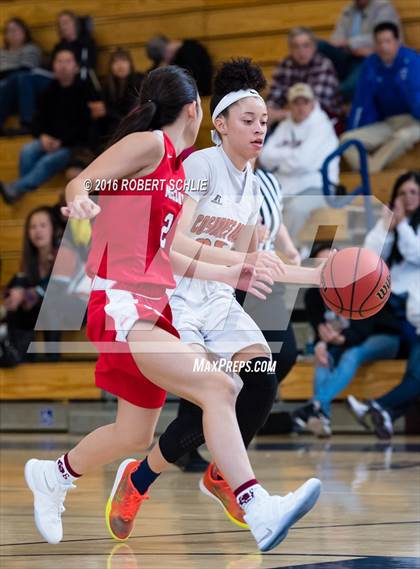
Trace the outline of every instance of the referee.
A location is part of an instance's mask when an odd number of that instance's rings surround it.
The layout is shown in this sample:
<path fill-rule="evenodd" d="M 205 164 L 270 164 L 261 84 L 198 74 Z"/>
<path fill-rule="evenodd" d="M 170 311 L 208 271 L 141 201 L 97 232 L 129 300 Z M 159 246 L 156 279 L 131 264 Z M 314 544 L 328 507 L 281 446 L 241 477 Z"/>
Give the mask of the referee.
<path fill-rule="evenodd" d="M 264 301 L 242 291 L 236 290 L 236 298 L 260 328 L 272 351 L 272 357 L 276 364 L 275 372 L 279 383 L 285 378 L 295 363 L 297 356 L 297 349 L 295 337 L 290 321 L 290 314 L 285 305 L 285 285 L 276 282 L 272 287 L 273 291 Z M 279 251 L 288 263 L 299 265 L 301 261 L 299 253 L 293 243 L 283 222 L 283 198 L 281 188 L 276 178 L 272 174 L 257 167 L 255 173 L 259 182 L 263 201 L 260 211 L 260 222 L 258 228 L 260 249 L 268 251 Z"/>

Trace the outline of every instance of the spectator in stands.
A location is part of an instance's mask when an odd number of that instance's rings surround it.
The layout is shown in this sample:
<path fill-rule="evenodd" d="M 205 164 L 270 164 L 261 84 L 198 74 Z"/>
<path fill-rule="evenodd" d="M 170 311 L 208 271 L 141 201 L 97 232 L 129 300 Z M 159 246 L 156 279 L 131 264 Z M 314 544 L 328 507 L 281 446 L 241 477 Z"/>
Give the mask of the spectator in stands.
<path fill-rule="evenodd" d="M 287 95 L 289 89 L 296 83 L 306 83 L 310 85 L 322 109 L 331 117 L 342 117 L 343 111 L 338 78 L 334 68 L 330 60 L 317 52 L 316 40 L 312 30 L 302 27 L 298 27 L 291 29 L 288 35 L 289 54 L 284 60 L 280 61 L 273 75 L 267 102 L 270 123 L 281 121 L 289 116 L 287 106 L 288 102 Z"/>
<path fill-rule="evenodd" d="M 210 96 L 212 92 L 213 66 L 211 58 L 207 50 L 199 41 L 192 39 L 188 39 L 181 41 L 173 41 L 170 45 L 173 55 L 170 57 L 169 64 L 178 66 L 190 71 L 196 81 L 198 90 L 201 96 Z"/>
<path fill-rule="evenodd" d="M 6 22 L 3 33 L 4 37 L 4 46 L 0 50 L 0 132 L 3 128 L 4 122 L 8 116 L 16 112 L 19 113 L 22 129 L 26 131 L 32 117 L 27 111 L 24 103 L 20 80 L 21 76 L 28 73 L 32 69 L 40 65 L 41 59 L 41 49 L 32 41 L 30 31 L 25 22 L 19 18 L 12 18 Z"/>
<path fill-rule="evenodd" d="M 158 35 L 150 39 L 146 46 L 146 53 L 153 63 L 151 69 L 161 66 L 168 65 L 176 65 L 190 71 L 196 81 L 199 92 L 201 96 L 207 96 L 211 94 L 212 90 L 213 66 L 211 58 L 206 48 L 198 41 L 193 39 L 179 40 L 170 40 L 164 36 Z"/>
<path fill-rule="evenodd" d="M 52 61 L 57 52 L 63 49 L 71 50 L 74 54 L 78 63 L 80 78 L 91 83 L 91 88 L 100 93 L 100 85 L 94 71 L 96 60 L 96 45 L 91 33 L 91 17 L 79 17 L 71 11 L 62 11 L 57 17 L 57 29 L 59 37 L 59 41 L 55 46 L 52 53 Z M 51 65 L 48 60 L 44 68 L 37 67 L 29 73 L 19 76 L 19 87 L 20 102 L 24 115 L 24 130 L 28 131 L 34 116 L 39 96 L 48 86 L 54 78 L 54 74 L 50 70 Z"/>
<path fill-rule="evenodd" d="M 110 56 L 108 69 L 108 73 L 103 82 L 103 95 L 104 99 L 102 112 L 99 108 L 99 101 L 97 105 L 98 109 L 97 117 L 101 120 L 98 121 L 98 131 L 97 135 L 98 139 L 96 146 L 99 147 L 104 143 L 110 134 L 114 132 L 120 121 L 133 107 L 136 103 L 136 96 L 138 95 L 144 75 L 141 73 L 136 72 L 130 52 L 119 47 Z"/>
<path fill-rule="evenodd" d="M 388 208 L 384 208 L 383 216 L 366 237 L 364 246 L 373 250 L 380 254 L 390 268 L 391 278 L 391 295 L 389 303 L 392 307 L 398 319 L 403 346 L 406 350 L 405 356 L 415 341 L 415 329 L 406 319 L 406 305 L 410 287 L 414 283 L 420 282 L 420 176 L 419 172 L 410 171 L 398 177 L 394 185 L 389 206 L 392 213 L 391 218 Z"/>
<path fill-rule="evenodd" d="M 383 22 L 393 22 L 400 29 L 400 18 L 391 2 L 387 0 L 355 0 L 345 7 L 337 23 L 329 43 L 321 40 L 318 45 L 318 50 L 332 60 L 341 82 L 341 90 L 346 101 L 351 101 L 360 71 L 360 67 L 366 57 L 371 55 L 374 50 L 374 40 L 373 33 L 375 26 Z"/>
<path fill-rule="evenodd" d="M 148 72 L 159 67 L 167 65 L 167 51 L 169 40 L 166 36 L 158 34 L 152 37 L 146 44 L 145 48 L 147 57 L 151 60 L 152 64 L 150 68 L 146 71 Z"/>
<path fill-rule="evenodd" d="M 342 141 L 357 139 L 363 142 L 369 154 L 369 169 L 372 174 L 379 171 L 403 154 L 420 140 L 420 56 L 413 50 L 401 45 L 398 28 L 393 22 L 386 22 L 378 25 L 375 29 L 376 52 L 365 61 L 358 83 L 349 121 L 349 131 L 342 136 Z M 354 149 L 349 149 L 344 155 L 353 169 L 359 168 L 358 155 Z"/>
<path fill-rule="evenodd" d="M 73 11 L 65 10 L 58 14 L 57 19 L 57 32 L 59 37 L 59 41 L 55 46 L 53 50 L 53 55 L 58 51 L 64 49 L 71 50 L 75 55 L 78 64 L 80 68 L 95 69 L 96 65 L 96 44 L 91 34 L 89 27 L 89 18 L 79 18 Z"/>
<path fill-rule="evenodd" d="M 358 421 L 368 430 L 372 429 L 379 439 L 390 439 L 393 434 L 393 421 L 404 415 L 420 395 L 420 278 L 412 283 L 407 306 L 407 318 L 416 327 L 416 340 L 410 351 L 405 373 L 400 384 L 379 398 L 365 402 L 358 401 L 354 396 L 349 396 L 347 400 L 350 408 Z"/>
<path fill-rule="evenodd" d="M 12 345 L 18 351 L 20 361 L 24 361 L 29 358 L 26 353 L 29 343 L 34 339 L 34 329 L 43 299 L 50 277 L 59 244 L 60 233 L 53 214 L 49 207 L 41 207 L 32 211 L 28 216 L 25 223 L 23 253 L 21 265 L 21 271 L 14 276 L 6 287 L 4 301 L 7 312 L 7 322 L 9 339 Z M 45 333 L 45 338 L 49 340 L 59 340 L 56 332 Z"/>
<path fill-rule="evenodd" d="M 20 171 L 20 178 L 6 185 L 0 185 L 0 190 L 6 202 L 11 203 L 21 197 L 24 193 L 35 189 L 54 175 L 64 170 L 69 160 L 72 148 L 86 144 L 91 123 L 91 113 L 88 105 L 90 101 L 94 101 L 97 96 L 95 92 L 90 92 L 89 84 L 80 80 L 78 76 L 79 68 L 73 52 L 66 49 L 56 51 L 53 63 L 55 78 L 40 98 L 38 111 L 34 121 L 34 133 L 37 139 L 25 145 L 21 150 L 19 167 Z"/>
<path fill-rule="evenodd" d="M 260 155 L 260 163 L 264 168 L 273 172 L 280 183 L 285 197 L 285 205 L 284 212 L 285 224 L 294 242 L 312 210 L 326 206 L 322 188 L 322 180 L 320 169 L 326 157 L 338 147 L 338 140 L 331 122 L 327 115 L 319 106 L 312 89 L 308 84 L 298 83 L 288 90 L 288 99 L 290 107 L 290 116 L 281 122 L 268 139 Z M 337 184 L 339 179 L 339 164 L 338 159 L 331 164 L 330 175 L 331 182 Z"/>
<path fill-rule="evenodd" d="M 331 436 L 330 405 L 334 398 L 351 382 L 360 366 L 365 363 L 381 359 L 394 359 L 397 355 L 400 343 L 399 331 L 391 308 L 387 305 L 377 314 L 367 319 L 347 321 L 329 310 L 324 304 L 318 289 L 308 289 L 305 296 L 305 305 L 308 319 L 316 335 L 314 385 L 314 396 L 310 402 L 293 412 L 293 419 L 298 428 L 307 428 L 319 437 Z M 323 245 L 314 251 L 314 257 L 328 257 L 329 249 L 322 249 Z"/>

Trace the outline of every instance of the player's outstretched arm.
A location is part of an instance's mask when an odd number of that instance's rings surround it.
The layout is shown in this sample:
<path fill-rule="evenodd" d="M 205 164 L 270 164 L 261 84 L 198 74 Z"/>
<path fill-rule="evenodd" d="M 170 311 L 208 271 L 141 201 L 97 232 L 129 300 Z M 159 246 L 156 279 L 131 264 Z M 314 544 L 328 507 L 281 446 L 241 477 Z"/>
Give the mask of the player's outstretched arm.
<path fill-rule="evenodd" d="M 270 252 L 255 251 L 250 253 L 238 250 L 231 250 L 227 248 L 219 247 L 212 247 L 204 244 L 188 236 L 186 233 L 193 223 L 193 219 L 196 203 L 192 198 L 186 196 L 174 239 L 172 249 L 189 258 L 216 265 L 230 266 L 242 263 L 248 263 L 260 267 L 277 268 L 281 272 L 282 263 L 280 259 L 274 254 Z"/>
<path fill-rule="evenodd" d="M 170 256 L 174 273 L 180 276 L 202 280 L 207 280 L 223 282 L 233 287 L 249 292 L 258 298 L 265 299 L 267 294 L 271 293 L 271 289 L 269 285 L 273 285 L 272 273 L 271 269 L 262 267 L 258 268 L 248 264 L 239 264 L 231 266 L 217 266 L 200 261 L 195 260 L 183 255 L 178 252 L 171 250 Z"/>
<path fill-rule="evenodd" d="M 312 268 L 296 266 L 285 264 L 284 266 L 285 272 L 283 273 L 273 271 L 273 278 L 275 282 L 278 282 L 294 284 L 306 284 L 319 287 L 321 284 L 321 277 L 322 269 L 329 258 L 336 253 L 335 249 L 330 252 L 328 259 L 322 259 L 317 267 Z"/>

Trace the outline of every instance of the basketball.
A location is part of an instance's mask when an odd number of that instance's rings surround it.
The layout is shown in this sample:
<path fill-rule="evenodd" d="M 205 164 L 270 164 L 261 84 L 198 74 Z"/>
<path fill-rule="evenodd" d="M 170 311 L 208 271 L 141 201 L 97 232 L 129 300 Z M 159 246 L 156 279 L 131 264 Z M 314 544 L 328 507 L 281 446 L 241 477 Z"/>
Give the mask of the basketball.
<path fill-rule="evenodd" d="M 382 259 L 374 252 L 365 248 L 350 247 L 339 251 L 329 258 L 322 271 L 320 292 L 325 303 L 332 311 L 346 318 L 355 320 L 367 318 L 379 312 L 389 298 L 391 291 L 391 281 L 388 267 Z"/>

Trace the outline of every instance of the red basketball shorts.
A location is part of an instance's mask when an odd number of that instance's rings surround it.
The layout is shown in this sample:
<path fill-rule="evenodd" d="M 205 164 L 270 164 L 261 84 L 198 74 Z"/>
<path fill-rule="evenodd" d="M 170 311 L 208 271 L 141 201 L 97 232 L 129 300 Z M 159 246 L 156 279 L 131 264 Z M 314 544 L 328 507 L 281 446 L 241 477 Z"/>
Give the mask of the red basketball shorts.
<path fill-rule="evenodd" d="M 100 355 L 97 361 L 95 372 L 95 382 L 98 387 L 139 407 L 150 408 L 159 408 L 163 406 L 166 398 L 166 391 L 162 389 L 153 383 L 153 378 L 147 378 L 137 366 L 131 353 L 126 339 L 129 332 L 136 321 L 141 320 L 151 321 L 156 325 L 179 338 L 177 330 L 172 326 L 172 315 L 166 294 L 159 298 L 151 298 L 124 290 L 108 289 L 106 290 L 92 290 L 88 306 L 87 336 L 98 349 Z M 156 357 L 156 353 L 149 356 Z"/>

